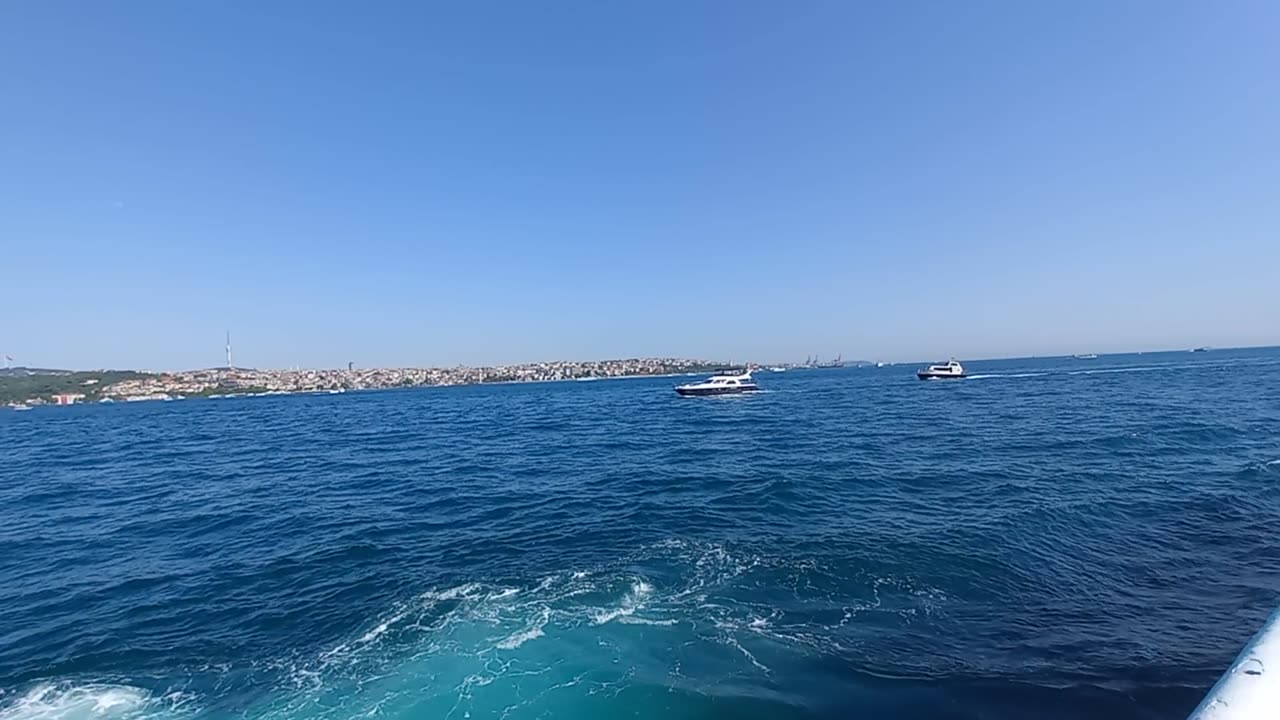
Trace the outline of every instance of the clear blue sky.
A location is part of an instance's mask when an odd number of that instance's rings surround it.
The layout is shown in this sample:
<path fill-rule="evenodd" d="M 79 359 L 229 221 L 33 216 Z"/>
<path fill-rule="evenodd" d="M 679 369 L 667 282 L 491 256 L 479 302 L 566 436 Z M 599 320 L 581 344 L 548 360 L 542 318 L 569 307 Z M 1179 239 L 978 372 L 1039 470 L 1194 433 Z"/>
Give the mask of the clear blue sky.
<path fill-rule="evenodd" d="M 894 360 L 1278 343 L 1280 336 L 1280 6 L 1274 2 L 610 2 L 41 2 L 0 3 L 0 350 L 31 366 L 181 368 L 221 364 L 224 330 L 231 329 L 240 364 L 263 366 L 421 365 L 660 355 L 760 361 L 802 359 L 806 354 Z"/>

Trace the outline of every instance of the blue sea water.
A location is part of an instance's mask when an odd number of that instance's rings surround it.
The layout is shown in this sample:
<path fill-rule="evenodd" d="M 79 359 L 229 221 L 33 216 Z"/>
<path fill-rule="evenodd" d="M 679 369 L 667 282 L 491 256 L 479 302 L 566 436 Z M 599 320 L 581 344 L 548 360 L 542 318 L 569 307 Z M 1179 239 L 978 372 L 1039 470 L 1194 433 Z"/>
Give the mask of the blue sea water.
<path fill-rule="evenodd" d="M 1280 349 L 970 362 L 968 380 L 921 383 L 907 366 L 758 374 L 764 393 L 726 398 L 677 398 L 671 377 L 54 408 L 0 416 L 0 720 L 44 718 L 675 718 L 1184 718 L 1280 598 Z"/>

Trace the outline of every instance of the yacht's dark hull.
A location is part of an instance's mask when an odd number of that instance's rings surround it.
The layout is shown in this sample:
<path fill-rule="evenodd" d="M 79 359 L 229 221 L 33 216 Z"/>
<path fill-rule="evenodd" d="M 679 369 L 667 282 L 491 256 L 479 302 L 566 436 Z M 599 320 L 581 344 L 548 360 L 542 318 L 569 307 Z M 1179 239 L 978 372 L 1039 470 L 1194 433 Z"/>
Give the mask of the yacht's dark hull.
<path fill-rule="evenodd" d="M 676 387 L 675 390 L 680 396 L 712 396 L 747 393 L 758 391 L 758 386 L 740 386 L 711 388 L 683 387 Z"/>

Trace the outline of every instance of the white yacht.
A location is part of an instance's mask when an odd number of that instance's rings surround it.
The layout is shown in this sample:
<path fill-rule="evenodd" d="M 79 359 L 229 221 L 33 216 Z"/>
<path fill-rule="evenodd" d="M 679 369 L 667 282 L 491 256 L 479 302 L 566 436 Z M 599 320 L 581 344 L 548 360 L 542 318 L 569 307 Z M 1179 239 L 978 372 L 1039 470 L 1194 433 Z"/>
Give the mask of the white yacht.
<path fill-rule="evenodd" d="M 750 370 L 719 373 L 704 381 L 680 385 L 675 388 L 676 392 L 683 396 L 707 396 L 733 394 L 759 391 L 759 387 L 752 378 Z"/>
<path fill-rule="evenodd" d="M 922 380 L 941 379 L 957 379 L 965 377 L 965 372 L 963 366 L 957 361 L 953 359 L 945 363 L 934 364 L 922 369 L 917 372 L 917 377 Z"/>

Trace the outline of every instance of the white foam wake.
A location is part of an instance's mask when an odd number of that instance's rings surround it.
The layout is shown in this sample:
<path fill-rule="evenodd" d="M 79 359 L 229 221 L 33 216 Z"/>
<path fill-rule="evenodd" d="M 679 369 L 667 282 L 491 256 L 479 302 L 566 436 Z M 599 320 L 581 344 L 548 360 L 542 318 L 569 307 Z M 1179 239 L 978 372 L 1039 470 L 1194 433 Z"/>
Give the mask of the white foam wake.
<path fill-rule="evenodd" d="M 492 601 L 503 600 L 519 594 L 520 590 L 519 588 L 505 588 L 490 595 L 487 600 Z"/>
<path fill-rule="evenodd" d="M 997 378 L 1018 378 L 1041 377 L 1050 373 L 1044 372 L 1026 372 L 1024 373 L 995 373 L 967 375 L 964 379 L 971 380 L 975 380 Z"/>
<path fill-rule="evenodd" d="M 1154 365 L 1150 366 L 1137 366 L 1083 370 L 1071 371 L 1067 373 L 1070 375 L 1085 375 L 1142 372 L 1162 370 L 1176 369 L 1180 366 L 1174 365 Z"/>
<path fill-rule="evenodd" d="M 179 694 L 157 699 L 143 689 L 129 686 L 104 684 L 75 685 L 46 683 L 33 688 L 24 695 L 0 707 L 0 720 L 144 720 L 150 718 L 177 716 L 183 699 Z"/>
<path fill-rule="evenodd" d="M 429 591 L 423 594 L 423 599 L 436 600 L 470 599 L 480 587 L 478 583 L 471 582 L 441 591 Z"/>
<path fill-rule="evenodd" d="M 593 624 L 600 625 L 622 617 L 633 615 L 637 609 L 641 608 L 652 592 L 652 586 L 643 580 L 634 582 L 629 592 L 623 598 L 619 606 L 615 608 L 597 611 L 592 617 Z"/>
<path fill-rule="evenodd" d="M 544 635 L 544 628 L 550 618 L 550 610 L 544 607 L 539 615 L 530 626 L 520 632 L 516 633 L 497 643 L 496 648 L 508 650 L 517 648 L 529 641 L 536 639 Z"/>

